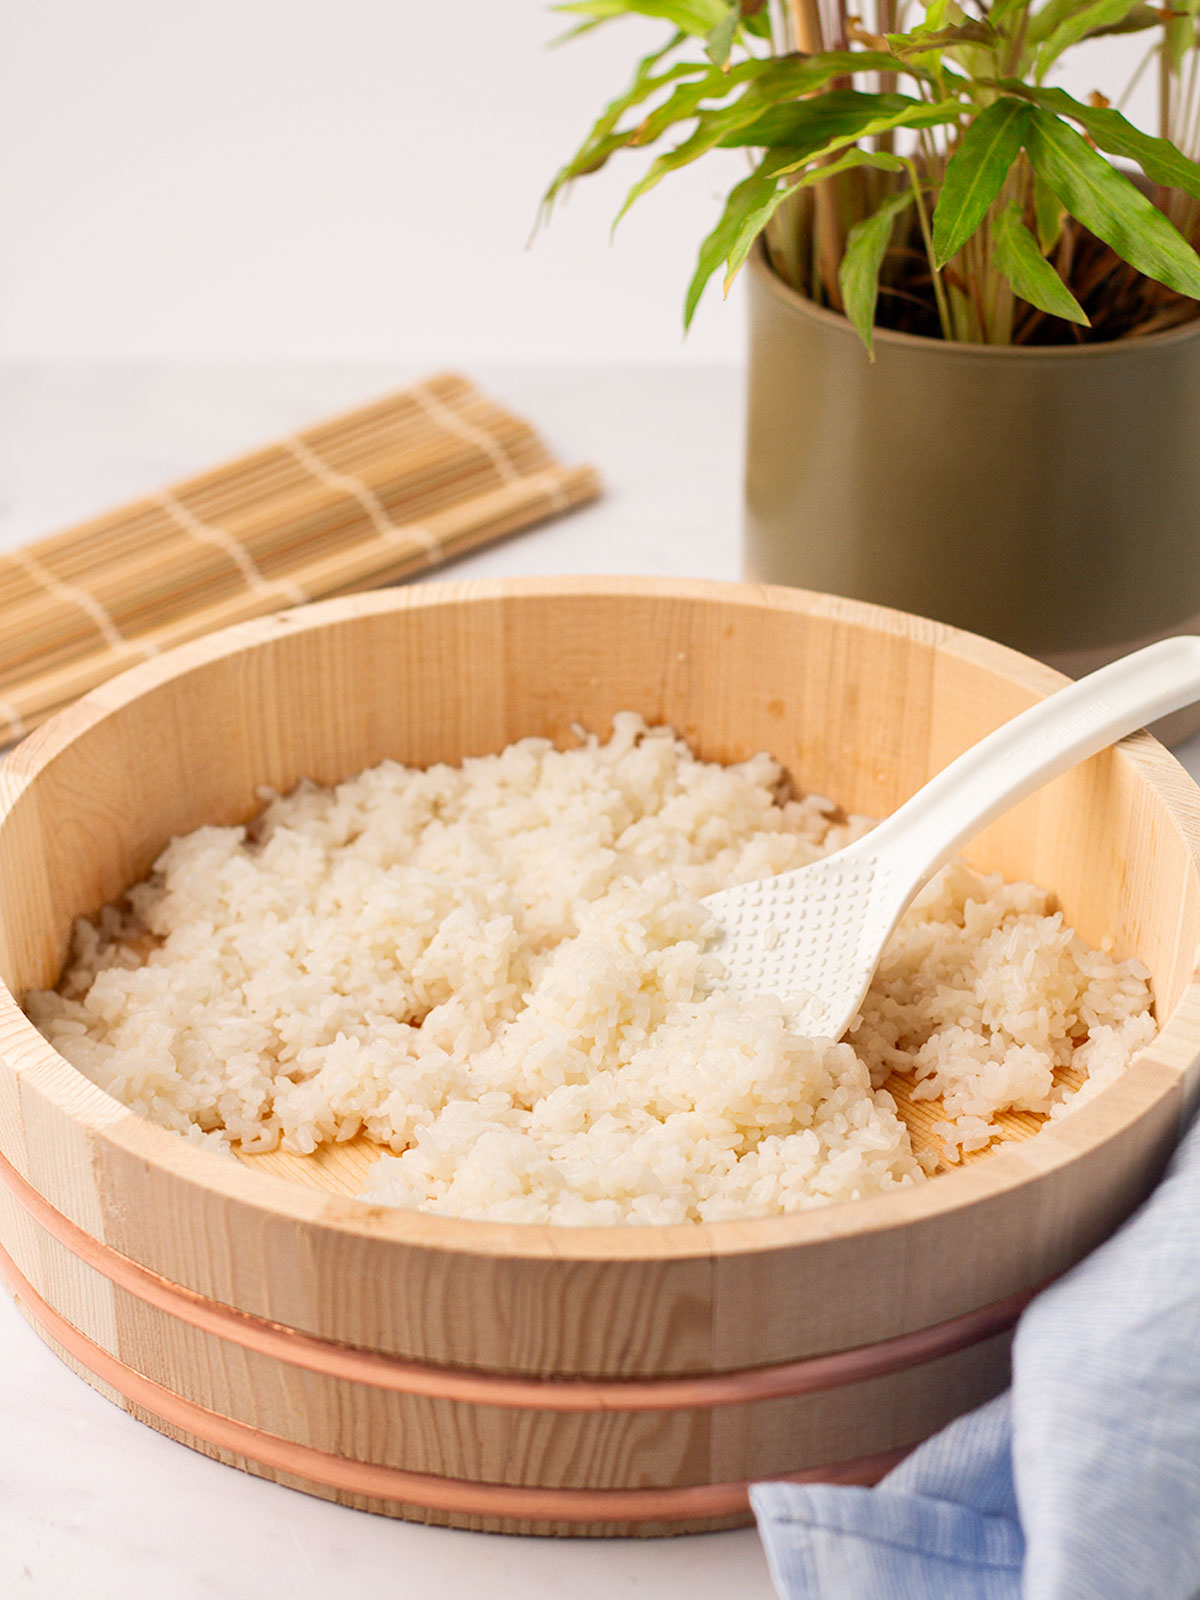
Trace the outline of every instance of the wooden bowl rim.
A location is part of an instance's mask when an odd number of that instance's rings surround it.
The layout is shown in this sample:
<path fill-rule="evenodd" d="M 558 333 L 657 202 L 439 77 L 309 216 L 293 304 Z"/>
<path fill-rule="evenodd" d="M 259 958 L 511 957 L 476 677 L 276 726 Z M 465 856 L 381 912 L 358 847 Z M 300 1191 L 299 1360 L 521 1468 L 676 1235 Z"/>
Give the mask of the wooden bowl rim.
<path fill-rule="evenodd" d="M 218 1197 L 288 1221 L 400 1246 L 473 1256 L 602 1261 L 679 1260 L 775 1251 L 904 1228 L 918 1221 L 984 1203 L 1048 1175 L 1105 1143 L 1173 1092 L 1200 1055 L 1200 977 L 1193 976 L 1154 1042 L 1138 1055 L 1127 1073 L 1067 1118 L 1048 1124 L 1031 1140 L 1005 1143 L 984 1159 L 912 1188 L 782 1216 L 697 1224 L 578 1227 L 474 1221 L 375 1205 L 298 1184 L 190 1143 L 120 1104 L 61 1057 L 29 1022 L 8 986 L 0 981 L 0 1030 L 21 1047 L 20 1078 L 98 1141 L 110 1143 L 148 1166 Z M 135 700 L 222 658 L 268 646 L 281 635 L 319 629 L 386 612 L 542 598 L 661 598 L 795 612 L 901 636 L 968 660 L 1042 697 L 1067 681 L 1060 673 L 998 643 L 912 614 L 811 591 L 693 578 L 567 577 L 448 580 L 388 589 L 310 604 L 222 629 L 127 670 L 50 719 L 18 746 L 0 766 L 0 832 L 20 797 L 68 746 Z M 1144 731 L 1128 737 L 1113 752 L 1153 791 L 1186 845 L 1193 872 L 1200 872 L 1200 804 L 1187 811 L 1182 796 L 1200 801 L 1200 790 L 1165 748 Z"/>

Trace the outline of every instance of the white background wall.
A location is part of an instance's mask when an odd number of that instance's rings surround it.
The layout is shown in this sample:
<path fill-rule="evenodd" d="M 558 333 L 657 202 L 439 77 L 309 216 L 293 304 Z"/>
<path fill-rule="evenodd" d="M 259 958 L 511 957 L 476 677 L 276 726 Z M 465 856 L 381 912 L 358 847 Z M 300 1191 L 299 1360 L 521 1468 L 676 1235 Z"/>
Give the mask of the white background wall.
<path fill-rule="evenodd" d="M 696 246 L 743 161 L 734 151 L 670 179 L 628 216 L 610 249 L 607 223 L 645 158 L 628 158 L 581 185 L 531 251 L 525 248 L 542 188 L 606 99 L 626 82 L 633 57 L 653 44 L 661 25 L 624 20 L 556 52 L 544 48 L 564 24 L 535 0 L 0 0 L 0 360 L 380 358 L 422 362 L 705 360 L 737 358 L 742 340 L 738 300 L 722 308 L 715 282 L 685 346 L 679 313 Z M 1062 80 L 1079 93 L 1099 85 L 1114 94 L 1140 57 L 1137 40 L 1100 43 Z M 1155 110 L 1149 74 L 1132 107 L 1147 126 Z"/>

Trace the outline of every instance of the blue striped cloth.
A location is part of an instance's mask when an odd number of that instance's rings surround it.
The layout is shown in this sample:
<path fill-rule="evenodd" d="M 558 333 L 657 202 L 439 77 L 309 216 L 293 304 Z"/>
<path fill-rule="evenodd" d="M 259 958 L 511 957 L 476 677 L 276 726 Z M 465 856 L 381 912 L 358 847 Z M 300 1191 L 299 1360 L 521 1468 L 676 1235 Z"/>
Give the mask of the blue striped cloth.
<path fill-rule="evenodd" d="M 1194 1600 L 1200 1593 L 1200 1120 L 1184 1138 L 1161 1185 L 1116 1235 L 1030 1305 L 1017 1325 L 1011 1391 L 931 1438 L 874 1489 L 761 1483 L 750 1491 L 776 1586 L 784 1600 L 1132 1600 Z"/>

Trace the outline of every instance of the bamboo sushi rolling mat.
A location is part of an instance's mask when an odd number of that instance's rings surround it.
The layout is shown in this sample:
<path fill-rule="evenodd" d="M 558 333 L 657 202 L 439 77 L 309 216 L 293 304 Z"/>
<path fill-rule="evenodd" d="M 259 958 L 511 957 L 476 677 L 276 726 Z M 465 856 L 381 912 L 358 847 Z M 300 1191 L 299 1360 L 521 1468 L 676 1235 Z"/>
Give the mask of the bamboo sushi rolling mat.
<path fill-rule="evenodd" d="M 14 741 L 63 706 L 130 665 L 219 627 L 316 599 L 405 579 L 595 497 L 600 487 L 593 467 L 560 465 L 529 424 L 511 415 L 459 375 L 443 373 L 59 534 L 0 555 L 0 745 Z"/>

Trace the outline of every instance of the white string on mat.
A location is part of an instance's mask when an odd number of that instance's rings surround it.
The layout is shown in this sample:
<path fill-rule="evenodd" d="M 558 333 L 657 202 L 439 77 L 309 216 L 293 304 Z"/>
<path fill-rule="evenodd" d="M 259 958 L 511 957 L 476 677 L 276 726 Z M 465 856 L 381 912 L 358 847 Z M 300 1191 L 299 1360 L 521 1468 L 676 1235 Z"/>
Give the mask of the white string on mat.
<path fill-rule="evenodd" d="M 288 436 L 280 442 L 309 473 L 330 488 L 353 497 L 362 505 L 380 537 L 389 543 L 414 541 L 426 551 L 429 561 L 438 560 L 443 554 L 441 543 L 431 529 L 420 523 L 395 524 L 376 494 L 364 481 L 334 468 L 320 456 L 299 436 Z"/>
<path fill-rule="evenodd" d="M 19 548 L 8 553 L 10 558 L 20 566 L 46 590 L 83 610 L 90 618 L 113 651 L 120 654 L 136 653 L 145 656 L 157 654 L 157 646 L 128 639 L 122 634 L 108 610 L 90 591 L 63 581 L 50 571 L 26 549 Z"/>
<path fill-rule="evenodd" d="M 553 483 L 547 495 L 551 511 L 564 511 L 572 508 L 572 502 L 566 490 L 564 479 L 559 468 L 548 469 L 553 475 Z"/>
<path fill-rule="evenodd" d="M 284 595 L 296 604 L 306 603 L 311 597 L 300 585 L 287 578 L 272 581 L 265 578 L 243 543 L 226 530 L 203 522 L 167 489 L 151 495 L 149 499 L 168 513 L 184 531 L 199 540 L 221 549 L 235 562 L 248 587 L 255 592 Z"/>
<path fill-rule="evenodd" d="M 468 421 L 433 393 L 427 383 L 417 383 L 408 391 L 433 420 L 465 441 L 475 445 L 486 453 L 505 482 L 510 484 L 524 477 L 502 445 L 484 429 Z"/>

